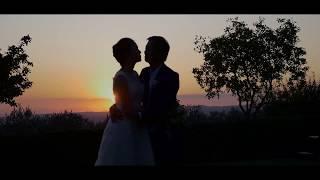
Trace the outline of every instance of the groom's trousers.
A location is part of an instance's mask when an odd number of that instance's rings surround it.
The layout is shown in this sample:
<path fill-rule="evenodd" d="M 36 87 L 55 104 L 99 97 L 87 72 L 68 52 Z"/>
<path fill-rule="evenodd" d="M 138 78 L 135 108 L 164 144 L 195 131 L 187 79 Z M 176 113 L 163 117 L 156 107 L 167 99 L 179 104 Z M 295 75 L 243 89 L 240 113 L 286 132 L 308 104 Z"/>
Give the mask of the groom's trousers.
<path fill-rule="evenodd" d="M 152 147 L 156 165 L 168 165 L 172 164 L 172 160 L 174 159 L 173 154 L 170 136 L 170 133 L 169 128 L 157 126 L 155 125 L 151 127 L 150 126 L 149 130 Z"/>

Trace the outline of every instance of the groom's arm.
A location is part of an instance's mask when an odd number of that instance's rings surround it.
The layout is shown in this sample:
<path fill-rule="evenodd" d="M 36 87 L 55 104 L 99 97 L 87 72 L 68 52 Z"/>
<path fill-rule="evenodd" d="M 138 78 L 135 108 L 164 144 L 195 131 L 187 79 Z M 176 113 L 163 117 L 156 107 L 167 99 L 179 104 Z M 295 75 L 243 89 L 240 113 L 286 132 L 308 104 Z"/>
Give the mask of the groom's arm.
<path fill-rule="evenodd" d="M 164 95 L 161 99 L 162 99 L 162 107 L 164 112 L 168 113 L 174 111 L 176 111 L 175 110 L 177 103 L 177 95 L 179 88 L 179 74 L 175 72 L 173 74 L 172 72 L 169 79 L 170 80 L 166 82 L 165 86 L 162 87 Z"/>
<path fill-rule="evenodd" d="M 171 77 L 169 82 L 167 82 L 167 84 L 165 88 L 166 91 L 167 89 L 167 102 L 168 100 L 167 104 L 169 105 L 173 105 L 176 101 L 177 95 L 179 88 L 180 85 L 179 80 L 179 74 L 175 72 L 171 74 Z"/>
<path fill-rule="evenodd" d="M 179 75 L 180 74 L 176 73 L 174 75 L 173 88 L 172 90 L 173 92 L 172 91 L 174 98 L 176 98 L 178 91 L 180 86 Z"/>

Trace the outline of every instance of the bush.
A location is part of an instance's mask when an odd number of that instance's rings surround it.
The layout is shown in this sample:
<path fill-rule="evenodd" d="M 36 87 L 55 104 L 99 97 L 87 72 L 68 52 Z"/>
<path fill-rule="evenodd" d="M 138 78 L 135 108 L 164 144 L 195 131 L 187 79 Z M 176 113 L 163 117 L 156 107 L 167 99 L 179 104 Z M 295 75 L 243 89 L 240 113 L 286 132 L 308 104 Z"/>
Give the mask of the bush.
<path fill-rule="evenodd" d="M 285 86 L 281 89 L 277 91 L 277 95 L 272 103 L 268 105 L 264 108 L 264 115 L 277 122 L 273 122 L 276 123 L 281 124 L 285 123 L 287 125 L 298 127 L 302 130 L 306 131 L 310 130 L 314 132 L 318 131 L 320 126 L 319 116 L 318 114 L 320 103 L 320 82 L 314 79 L 310 79 L 307 81 L 301 81 L 296 84 L 292 84 Z"/>
<path fill-rule="evenodd" d="M 36 115 L 32 112 L 30 108 L 25 108 L 25 109 L 20 106 L 17 107 L 7 116 L 1 119 L 1 135 L 33 135 L 41 133 L 47 133 L 62 132 L 75 131 L 80 130 L 97 129 L 101 128 L 104 124 L 100 125 L 90 121 L 82 117 L 81 115 L 66 111 L 62 113 L 57 113 L 45 115 Z"/>

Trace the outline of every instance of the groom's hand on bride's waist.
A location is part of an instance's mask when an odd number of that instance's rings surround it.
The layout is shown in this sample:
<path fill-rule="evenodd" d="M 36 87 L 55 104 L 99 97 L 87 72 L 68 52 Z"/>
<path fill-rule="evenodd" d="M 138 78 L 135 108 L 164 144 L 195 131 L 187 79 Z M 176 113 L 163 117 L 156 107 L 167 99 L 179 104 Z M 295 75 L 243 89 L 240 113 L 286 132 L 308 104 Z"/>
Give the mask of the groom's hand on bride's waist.
<path fill-rule="evenodd" d="M 117 108 L 116 104 L 113 104 L 109 109 L 109 111 L 110 117 L 113 122 L 119 121 L 119 120 L 123 119 L 123 116 L 121 111 Z"/>

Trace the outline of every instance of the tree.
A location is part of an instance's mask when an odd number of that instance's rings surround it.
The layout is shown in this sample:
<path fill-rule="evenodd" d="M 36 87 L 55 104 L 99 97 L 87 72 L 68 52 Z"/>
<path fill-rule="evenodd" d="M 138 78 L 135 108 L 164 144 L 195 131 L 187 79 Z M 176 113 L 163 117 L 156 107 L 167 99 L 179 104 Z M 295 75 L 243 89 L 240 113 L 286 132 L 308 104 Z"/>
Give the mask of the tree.
<path fill-rule="evenodd" d="M 247 118 L 259 111 L 263 106 L 271 100 L 274 94 L 273 89 L 281 85 L 285 77 L 290 79 L 287 81 L 292 84 L 298 81 L 303 81 L 307 70 L 306 59 L 303 57 L 306 53 L 304 49 L 296 46 L 299 41 L 297 34 L 300 30 L 296 23 L 289 19 L 276 19 L 279 24 L 278 28 L 273 29 L 265 25 L 263 17 L 253 24 L 253 28 L 249 28 L 247 24 L 237 18 L 228 19 L 230 25 L 225 28 L 222 36 L 214 38 L 200 36 L 196 36 L 195 41 L 195 51 L 204 55 L 204 63 L 198 68 L 193 68 L 193 73 L 198 83 L 206 92 L 206 96 L 210 99 L 216 97 L 223 93 L 227 93 L 231 92 L 232 96 L 237 96 L 240 108 Z"/>
<path fill-rule="evenodd" d="M 20 43 L 18 46 L 13 45 L 8 47 L 8 51 L 2 55 L 0 51 L 0 103 L 8 104 L 11 106 L 18 106 L 14 98 L 22 95 L 24 91 L 32 86 L 32 82 L 28 78 L 28 74 L 32 71 L 28 68 L 34 64 L 28 60 L 28 56 L 24 50 L 24 46 L 27 46 L 31 41 L 31 37 L 28 35 L 21 38 Z"/>

